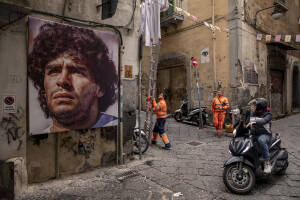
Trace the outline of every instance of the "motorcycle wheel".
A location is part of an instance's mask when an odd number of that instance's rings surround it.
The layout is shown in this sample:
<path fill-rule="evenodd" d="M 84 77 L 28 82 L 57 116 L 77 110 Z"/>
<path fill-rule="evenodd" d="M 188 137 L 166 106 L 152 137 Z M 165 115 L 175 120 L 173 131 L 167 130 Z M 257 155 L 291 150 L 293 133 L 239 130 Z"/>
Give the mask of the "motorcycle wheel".
<path fill-rule="evenodd" d="M 176 114 L 175 112 L 174 119 L 178 122 L 179 122 L 183 121 L 182 116 L 183 115 L 179 112 L 177 112 Z"/>
<path fill-rule="evenodd" d="M 253 187 L 255 183 L 255 176 L 253 171 L 249 166 L 245 165 L 243 165 L 242 169 L 242 176 L 240 179 L 238 176 L 239 170 L 237 167 L 237 163 L 233 163 L 225 167 L 223 174 L 223 181 L 225 185 L 231 192 L 242 195 L 247 193 L 250 192 Z"/>
<path fill-rule="evenodd" d="M 141 148 L 142 154 L 146 152 L 148 148 L 149 144 L 147 139 L 145 135 L 141 135 Z M 137 139 L 138 140 L 134 141 L 133 153 L 135 154 L 139 154 L 139 138 L 137 135 Z"/>

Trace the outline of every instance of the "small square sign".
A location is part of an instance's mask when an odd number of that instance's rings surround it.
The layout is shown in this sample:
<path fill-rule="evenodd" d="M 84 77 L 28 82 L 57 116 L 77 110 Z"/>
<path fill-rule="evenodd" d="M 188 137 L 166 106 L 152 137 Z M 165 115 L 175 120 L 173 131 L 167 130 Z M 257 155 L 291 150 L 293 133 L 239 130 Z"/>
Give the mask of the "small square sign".
<path fill-rule="evenodd" d="M 16 95 L 2 95 L 2 111 L 5 113 L 15 113 L 17 112 L 16 99 Z"/>
<path fill-rule="evenodd" d="M 132 70 L 133 72 L 133 67 L 130 65 L 125 65 L 125 78 L 133 78 L 133 75 Z"/>

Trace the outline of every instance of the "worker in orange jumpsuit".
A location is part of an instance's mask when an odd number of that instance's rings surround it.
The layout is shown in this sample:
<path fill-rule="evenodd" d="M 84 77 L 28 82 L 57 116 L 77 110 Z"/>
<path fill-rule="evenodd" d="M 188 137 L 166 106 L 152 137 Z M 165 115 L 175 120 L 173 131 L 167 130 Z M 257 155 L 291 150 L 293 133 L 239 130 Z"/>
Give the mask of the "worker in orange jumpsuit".
<path fill-rule="evenodd" d="M 167 112 L 167 106 L 165 101 L 166 97 L 166 94 L 162 93 L 158 96 L 159 101 L 157 104 L 154 97 L 151 102 L 151 103 L 153 107 L 153 110 L 156 114 L 156 120 L 157 118 L 153 131 L 153 135 L 152 144 L 156 144 L 157 143 L 158 135 L 160 136 L 164 143 L 166 149 L 170 149 L 171 145 L 166 134 L 164 130 L 164 126 L 166 122 Z"/>
<path fill-rule="evenodd" d="M 214 125 L 217 130 L 217 134 L 220 138 L 221 137 L 223 124 L 224 122 L 226 111 L 229 107 L 228 99 L 225 97 L 223 97 L 223 93 L 220 89 L 218 92 L 218 96 L 214 98 L 212 103 L 211 110 L 212 114 L 213 112 L 213 121 Z"/>

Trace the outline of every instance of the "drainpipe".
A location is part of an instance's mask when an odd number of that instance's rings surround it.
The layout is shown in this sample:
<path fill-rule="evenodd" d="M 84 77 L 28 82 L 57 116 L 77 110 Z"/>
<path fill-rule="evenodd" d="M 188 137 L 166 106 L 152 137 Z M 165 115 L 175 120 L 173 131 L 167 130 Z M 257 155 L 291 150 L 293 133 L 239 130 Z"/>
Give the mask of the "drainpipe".
<path fill-rule="evenodd" d="M 216 75 L 217 71 L 216 66 L 216 58 L 215 54 L 216 42 L 215 30 L 212 30 L 213 35 L 212 39 L 213 45 L 213 65 L 214 81 L 214 90 L 217 90 L 217 82 Z M 215 25 L 215 0 L 212 0 L 212 23 L 214 27 Z"/>
<path fill-rule="evenodd" d="M 139 136 L 138 134 L 139 140 L 139 157 L 140 161 L 142 159 L 141 142 L 141 65 L 142 57 L 143 39 L 142 34 L 139 39 L 139 50 L 138 54 L 139 64 L 139 72 L 138 79 L 139 77 L 138 88 L 138 116 L 139 132 Z"/>
<path fill-rule="evenodd" d="M 119 163 L 116 164 L 123 165 L 124 163 L 124 156 L 125 158 L 123 147 L 123 108 L 123 72 L 124 70 L 122 64 L 122 60 L 124 52 L 125 46 L 124 48 L 123 44 L 120 44 L 119 57 L 120 74 L 119 78 L 120 77 L 119 102 L 119 133 L 117 138 L 118 138 L 117 149 L 119 153 L 118 158 Z"/>

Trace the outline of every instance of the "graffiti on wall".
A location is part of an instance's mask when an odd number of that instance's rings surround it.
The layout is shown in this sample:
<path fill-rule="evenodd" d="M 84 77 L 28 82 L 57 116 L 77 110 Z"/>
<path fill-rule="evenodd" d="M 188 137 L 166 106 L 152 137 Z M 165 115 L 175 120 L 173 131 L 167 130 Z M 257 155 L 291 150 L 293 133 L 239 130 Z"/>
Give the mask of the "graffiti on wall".
<path fill-rule="evenodd" d="M 22 139 L 25 133 L 24 129 L 20 126 L 18 125 L 23 115 L 23 109 L 20 107 L 19 106 L 16 113 L 11 113 L 10 112 L 9 117 L 3 117 L 0 123 L 0 128 L 5 131 L 4 132 L 7 136 L 7 140 L 8 144 L 10 144 L 14 142 L 18 142 L 18 145 L 17 150 L 20 150 L 23 142 Z"/>
<path fill-rule="evenodd" d="M 90 154 L 94 151 L 94 145 L 96 138 L 96 134 L 94 129 L 92 130 L 85 129 L 81 130 L 78 130 L 77 133 L 79 133 L 71 136 L 67 136 L 63 138 L 60 147 L 66 148 L 67 152 L 72 152 L 73 154 L 73 156 L 82 155 L 83 155 L 87 158 L 89 158 Z"/>

